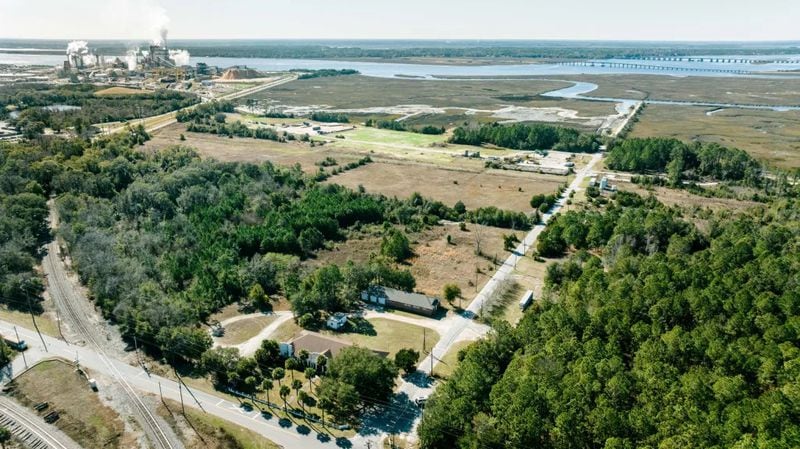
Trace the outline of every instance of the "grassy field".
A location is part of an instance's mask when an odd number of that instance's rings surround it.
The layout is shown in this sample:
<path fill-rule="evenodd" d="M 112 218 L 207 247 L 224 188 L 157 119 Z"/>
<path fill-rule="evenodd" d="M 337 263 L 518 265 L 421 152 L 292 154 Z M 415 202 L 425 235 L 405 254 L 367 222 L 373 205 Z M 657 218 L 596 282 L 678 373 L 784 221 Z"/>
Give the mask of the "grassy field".
<path fill-rule="evenodd" d="M 266 99 L 289 105 L 325 105 L 335 108 L 346 109 L 391 106 L 402 104 L 423 104 L 435 107 L 495 108 L 497 105 L 509 103 L 499 97 L 534 97 L 541 93 L 569 86 L 569 83 L 545 80 L 514 80 L 498 81 L 492 80 L 470 81 L 415 80 L 392 78 L 381 78 L 361 76 L 348 76 L 300 80 L 254 94 L 252 98 Z"/>
<path fill-rule="evenodd" d="M 668 136 L 688 141 L 712 142 L 727 146 L 740 148 L 770 165 L 781 168 L 800 168 L 800 111 L 791 111 L 781 112 L 762 110 L 724 109 L 708 115 L 713 109 L 701 107 L 686 107 L 666 105 L 648 105 L 633 128 L 630 136 L 637 137 Z"/>
<path fill-rule="evenodd" d="M 568 177 L 522 172 L 478 169 L 481 171 L 453 170 L 417 164 L 409 164 L 376 162 L 331 178 L 328 182 L 355 188 L 362 184 L 368 192 L 384 194 L 391 197 L 406 198 L 416 191 L 426 197 L 441 201 L 450 206 L 461 200 L 468 208 L 491 206 L 522 211 L 530 209 L 529 201 L 532 195 L 540 193 L 552 193 L 562 184 L 568 181 Z"/>
<path fill-rule="evenodd" d="M 86 379 L 78 374 L 70 363 L 57 360 L 48 360 L 40 363 L 13 381 L 14 390 L 12 394 L 22 403 L 30 407 L 41 402 L 48 402 L 49 406 L 45 413 L 55 410 L 61 414 L 55 425 L 86 449 L 119 448 L 138 448 L 137 440 L 124 433 L 125 426 L 120 416 L 113 410 L 102 403 L 97 393 L 92 391 Z"/>
<path fill-rule="evenodd" d="M 181 439 L 187 449 L 278 449 L 281 447 L 259 434 L 212 415 L 200 412 L 192 408 L 186 408 L 185 417 L 181 412 L 180 403 L 168 399 L 165 404 L 160 402 L 157 413 L 166 420 Z"/>
<path fill-rule="evenodd" d="M 450 350 L 442 357 L 438 365 L 434 369 L 435 376 L 446 378 L 450 377 L 459 365 L 458 357 L 458 353 L 475 342 L 467 341 L 462 341 L 452 345 Z"/>
<path fill-rule="evenodd" d="M 343 333 L 334 333 L 324 332 L 342 340 L 348 341 L 361 347 L 383 352 L 388 352 L 391 359 L 402 348 L 411 348 L 423 354 L 423 343 L 425 343 L 425 350 L 430 350 L 438 341 L 441 335 L 430 329 L 425 330 L 419 326 L 387 319 L 376 318 L 368 320 L 372 327 L 375 334 Z"/>
<path fill-rule="evenodd" d="M 614 98 L 682 100 L 712 102 L 747 104 L 800 105 L 800 79 L 790 79 L 730 77 L 705 77 L 699 76 L 677 77 L 657 75 L 581 75 L 559 77 L 559 79 L 578 80 L 598 84 L 599 88 L 587 95 L 597 97 L 610 97 Z"/>
<path fill-rule="evenodd" d="M 265 140 L 239 138 L 231 139 L 208 134 L 186 132 L 184 124 L 175 124 L 153 133 L 152 139 L 144 146 L 145 152 L 177 145 L 189 146 L 196 149 L 201 156 L 208 157 L 227 162 L 250 162 L 259 163 L 269 161 L 277 165 L 288 166 L 300 164 L 303 169 L 310 173 L 319 170 L 315 164 L 328 156 L 336 158 L 340 164 L 345 164 L 359 159 L 364 156 L 349 154 L 326 147 L 318 147 L 312 148 L 306 143 L 294 142 L 282 143 Z M 185 135 L 186 141 L 179 140 L 181 133 Z"/>
<path fill-rule="evenodd" d="M 234 345 L 242 343 L 257 335 L 262 329 L 277 319 L 275 315 L 264 315 L 236 321 L 225 326 L 225 335 L 218 340 L 221 344 L 228 345 Z"/>
<path fill-rule="evenodd" d="M 617 184 L 619 189 L 634 192 L 646 197 L 652 194 L 661 202 L 667 205 L 683 207 L 687 209 L 704 209 L 706 208 L 717 211 L 726 210 L 746 210 L 755 207 L 763 207 L 763 204 L 751 201 L 744 201 L 735 199 L 723 198 L 708 198 L 692 194 L 684 190 L 661 187 L 646 188 L 635 184 L 622 182 Z"/>
<path fill-rule="evenodd" d="M 34 329 L 33 321 L 29 313 L 9 309 L 2 307 L 4 308 L 0 308 L 0 320 L 20 325 L 29 329 Z M 59 337 L 57 322 L 47 313 L 40 315 L 36 316 L 35 319 L 40 331 L 44 334 L 54 337 Z"/>
<path fill-rule="evenodd" d="M 400 349 L 411 348 L 423 353 L 423 338 L 427 351 L 438 342 L 440 335 L 432 329 L 425 330 L 419 326 L 394 320 L 379 318 L 371 318 L 365 326 L 371 328 L 369 332 L 362 333 L 350 332 L 335 332 L 328 330 L 320 330 L 319 333 L 369 349 L 389 353 L 389 357 L 393 357 Z M 305 331 L 292 321 L 282 324 L 270 338 L 276 341 L 282 342 L 291 340 L 301 335 Z M 416 316 L 416 320 L 424 317 Z"/>

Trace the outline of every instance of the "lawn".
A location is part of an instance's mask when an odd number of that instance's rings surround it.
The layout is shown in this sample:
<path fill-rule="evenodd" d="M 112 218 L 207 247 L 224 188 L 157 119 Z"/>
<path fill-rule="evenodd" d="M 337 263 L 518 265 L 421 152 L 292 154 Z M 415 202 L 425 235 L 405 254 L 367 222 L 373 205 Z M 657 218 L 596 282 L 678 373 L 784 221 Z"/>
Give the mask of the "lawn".
<path fill-rule="evenodd" d="M 277 449 L 281 447 L 257 433 L 234 424 L 228 421 L 209 414 L 200 412 L 192 408 L 186 408 L 185 416 L 181 414 L 181 407 L 180 403 L 168 399 L 165 404 L 160 402 L 157 413 L 166 420 L 181 439 L 187 449 L 203 448 L 208 449 Z"/>
<path fill-rule="evenodd" d="M 394 357 L 397 351 L 404 348 L 411 348 L 423 353 L 423 339 L 427 350 L 434 346 L 440 337 L 438 333 L 431 329 L 426 329 L 420 326 L 383 318 L 368 319 L 367 327 L 371 328 L 368 333 L 338 332 L 327 330 L 320 330 L 319 333 L 369 349 L 389 353 L 389 357 Z M 304 330 L 292 321 L 288 321 L 280 326 L 269 338 L 281 342 L 289 341 L 299 336 Z M 423 319 L 418 315 L 417 319 Z"/>
<path fill-rule="evenodd" d="M 29 407 L 42 402 L 49 402 L 49 407 L 41 415 L 57 409 L 61 416 L 54 424 L 85 449 L 122 448 L 138 448 L 137 441 L 125 432 L 125 424 L 119 415 L 101 401 L 97 393 L 92 391 L 85 377 L 78 374 L 72 364 L 59 360 L 49 360 L 41 362 L 14 380 L 12 395 L 22 403 Z M 92 377 L 89 372 L 86 377 Z"/>
<path fill-rule="evenodd" d="M 391 359 L 401 349 L 410 348 L 420 352 L 422 358 L 438 341 L 440 337 L 438 333 L 433 330 L 410 324 L 388 319 L 376 318 L 368 320 L 374 333 L 369 335 L 353 333 L 335 333 L 327 331 L 322 332 L 337 338 L 348 341 L 356 345 L 378 351 L 388 352 Z"/>
<path fill-rule="evenodd" d="M 458 353 L 475 342 L 471 341 L 462 341 L 453 344 L 448 352 L 441 359 L 434 369 L 435 375 L 444 378 L 449 378 L 455 371 L 459 364 L 458 357 Z"/>
<path fill-rule="evenodd" d="M 429 147 L 434 144 L 446 142 L 447 137 L 443 135 L 429 135 L 411 132 L 395 131 L 362 126 L 356 129 L 344 133 L 347 140 L 352 141 L 367 142 L 380 144 L 410 146 L 421 147 Z"/>
<path fill-rule="evenodd" d="M 782 112 L 763 110 L 726 109 L 707 114 L 714 110 L 706 107 L 686 107 L 667 105 L 648 105 L 640 116 L 631 133 L 631 137 L 649 137 L 658 136 L 673 137 L 688 141 L 712 142 L 726 146 L 739 148 L 770 165 L 785 169 L 800 168 L 800 111 L 788 111 Z"/>
<path fill-rule="evenodd" d="M 33 320 L 30 314 L 25 312 L 9 309 L 4 307 L 0 307 L 0 320 L 6 321 L 30 329 L 34 329 Z M 52 318 L 49 313 L 46 313 L 35 316 L 35 320 L 39 328 L 42 333 L 53 337 L 59 337 L 57 321 Z M 7 337 L 14 337 L 12 334 Z"/>
<path fill-rule="evenodd" d="M 226 345 L 236 345 L 244 342 L 255 336 L 265 327 L 277 319 L 277 315 L 265 315 L 245 319 L 231 323 L 225 326 L 225 332 L 224 336 L 218 339 L 219 343 Z"/>

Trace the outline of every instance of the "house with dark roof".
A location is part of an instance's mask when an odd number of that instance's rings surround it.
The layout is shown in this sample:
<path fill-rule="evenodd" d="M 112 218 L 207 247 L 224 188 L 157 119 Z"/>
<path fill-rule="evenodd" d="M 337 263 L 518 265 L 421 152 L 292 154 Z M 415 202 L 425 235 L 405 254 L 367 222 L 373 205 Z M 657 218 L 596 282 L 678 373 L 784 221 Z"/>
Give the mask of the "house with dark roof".
<path fill-rule="evenodd" d="M 361 299 L 365 302 L 427 316 L 432 316 L 438 311 L 440 304 L 439 299 L 416 293 L 411 293 L 387 287 L 379 286 L 372 286 L 361 293 Z"/>

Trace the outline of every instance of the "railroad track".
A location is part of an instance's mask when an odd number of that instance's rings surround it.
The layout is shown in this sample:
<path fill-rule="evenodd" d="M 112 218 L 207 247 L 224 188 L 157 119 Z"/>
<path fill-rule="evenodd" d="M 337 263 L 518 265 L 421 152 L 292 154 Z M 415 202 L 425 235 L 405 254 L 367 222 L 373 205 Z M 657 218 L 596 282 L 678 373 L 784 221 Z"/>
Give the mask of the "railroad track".
<path fill-rule="evenodd" d="M 74 446 L 65 444 L 61 441 L 63 437 L 53 435 L 48 429 L 36 420 L 16 410 L 12 407 L 5 403 L 0 403 L 0 425 L 6 428 L 26 446 L 32 449 L 73 449 Z"/>
<path fill-rule="evenodd" d="M 63 270 L 59 269 L 53 260 L 56 256 L 57 244 L 52 241 L 48 249 L 48 254 L 45 258 L 45 262 L 50 273 L 56 279 L 49 279 L 51 296 L 56 306 L 63 313 L 70 318 L 70 322 L 76 327 L 75 331 L 81 334 L 87 343 L 91 344 L 102 361 L 109 369 L 116 382 L 121 386 L 140 421 L 144 430 L 158 449 L 183 449 L 180 445 L 171 441 L 151 412 L 107 355 L 101 341 L 97 338 L 85 321 L 86 317 L 72 306 L 70 299 L 76 299 L 65 290 L 64 285 L 69 285 Z"/>

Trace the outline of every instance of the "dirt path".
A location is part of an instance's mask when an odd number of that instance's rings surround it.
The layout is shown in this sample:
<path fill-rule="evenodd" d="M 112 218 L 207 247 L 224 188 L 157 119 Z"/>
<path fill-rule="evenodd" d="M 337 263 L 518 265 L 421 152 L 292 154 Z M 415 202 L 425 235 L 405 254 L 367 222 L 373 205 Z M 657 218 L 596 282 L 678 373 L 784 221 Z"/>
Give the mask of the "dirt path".
<path fill-rule="evenodd" d="M 216 338 L 213 345 L 216 347 L 230 347 L 237 348 L 242 356 L 252 356 L 260 346 L 262 341 L 268 338 L 283 324 L 294 317 L 290 311 L 278 311 L 273 314 L 277 316 L 276 320 L 265 327 L 255 336 L 242 343 L 234 345 L 225 345 L 220 343 Z M 259 313 L 257 314 L 244 315 L 230 318 L 222 322 L 223 326 L 234 322 L 239 321 L 256 316 L 264 316 Z"/>

